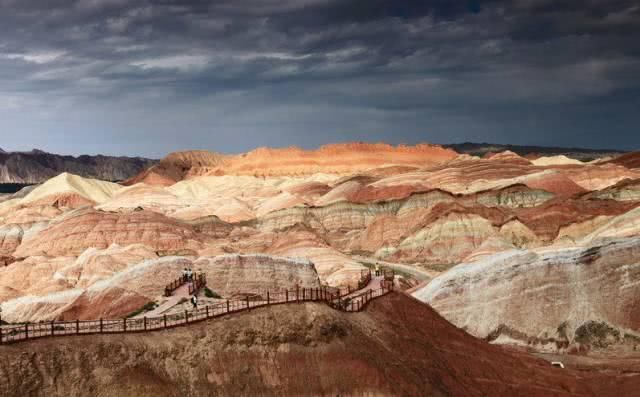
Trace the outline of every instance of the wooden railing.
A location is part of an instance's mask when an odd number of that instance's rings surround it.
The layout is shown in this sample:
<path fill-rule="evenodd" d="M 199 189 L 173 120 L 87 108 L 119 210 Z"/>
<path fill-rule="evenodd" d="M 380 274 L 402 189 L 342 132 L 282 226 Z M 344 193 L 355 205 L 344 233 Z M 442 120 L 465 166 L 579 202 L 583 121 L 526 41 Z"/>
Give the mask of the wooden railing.
<path fill-rule="evenodd" d="M 193 280 L 189 286 L 189 295 L 193 295 L 198 293 L 206 284 L 206 274 L 202 273 L 200 273 L 195 276 Z"/>
<path fill-rule="evenodd" d="M 362 289 L 366 287 L 371 282 L 372 276 L 372 275 L 370 270 L 362 270 L 361 272 L 360 279 L 358 283 L 358 289 Z"/>
<path fill-rule="evenodd" d="M 186 283 L 186 280 L 182 277 L 177 279 L 176 279 L 170 283 L 165 287 L 165 291 L 164 296 L 167 297 L 171 296 L 175 290 L 182 286 L 182 285 Z"/>
<path fill-rule="evenodd" d="M 203 272 L 198 274 L 194 274 L 193 281 L 189 280 L 184 277 L 177 278 L 166 286 L 164 294 L 166 298 L 167 297 L 171 296 L 175 290 L 176 290 L 186 283 L 192 283 L 189 287 L 189 294 L 191 295 L 198 292 L 202 287 L 206 285 L 206 276 Z"/>
<path fill-rule="evenodd" d="M 298 288 L 290 290 L 269 291 L 252 299 L 248 296 L 243 299 L 226 300 L 216 304 L 206 306 L 193 310 L 156 317 L 130 318 L 111 320 L 104 319 L 88 321 L 54 321 L 48 322 L 7 325 L 0 327 L 0 344 L 7 344 L 47 337 L 74 335 L 134 333 L 166 329 L 189 324 L 234 313 L 238 313 L 265 306 L 294 303 L 319 301 L 324 302 L 335 309 L 347 312 L 357 312 L 363 310 L 370 301 L 386 294 L 393 290 L 393 284 L 386 283 L 382 279 L 380 288 L 352 293 L 349 288 L 334 288 L 330 287 L 310 288 Z"/>
<path fill-rule="evenodd" d="M 395 278 L 395 271 L 392 269 L 383 269 L 383 274 L 382 272 L 385 281 L 389 281 L 393 282 L 393 281 Z"/>

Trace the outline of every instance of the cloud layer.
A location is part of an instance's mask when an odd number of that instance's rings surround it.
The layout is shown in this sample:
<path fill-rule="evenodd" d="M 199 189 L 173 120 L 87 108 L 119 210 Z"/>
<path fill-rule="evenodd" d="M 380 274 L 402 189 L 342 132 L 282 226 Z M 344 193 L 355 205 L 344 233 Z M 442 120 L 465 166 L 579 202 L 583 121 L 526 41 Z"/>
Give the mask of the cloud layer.
<path fill-rule="evenodd" d="M 310 147 L 327 142 L 354 140 L 383 140 L 395 143 L 481 141 L 637 149 L 640 145 L 639 117 L 640 101 L 640 8 L 635 1 L 533 0 L 495 1 L 318 0 L 170 1 L 87 0 L 73 1 L 0 0 L 0 145 L 6 149 L 42 148 L 67 153 L 118 153 L 160 156 L 171 150 L 195 148 L 235 152 L 261 145 L 282 146 L 294 144 Z"/>

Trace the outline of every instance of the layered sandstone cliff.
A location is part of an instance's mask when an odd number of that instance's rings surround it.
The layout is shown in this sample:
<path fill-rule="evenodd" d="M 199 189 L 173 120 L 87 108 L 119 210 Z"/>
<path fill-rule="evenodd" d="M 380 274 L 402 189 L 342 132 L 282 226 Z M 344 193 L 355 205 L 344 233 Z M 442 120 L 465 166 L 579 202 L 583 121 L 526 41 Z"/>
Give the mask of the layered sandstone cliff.
<path fill-rule="evenodd" d="M 567 349 L 572 344 L 580 343 L 603 347 L 609 344 L 637 343 L 640 333 L 640 281 L 640 237 L 603 241 L 582 248 L 511 250 L 458 266 L 436 278 L 423 288 L 414 292 L 414 296 L 428 303 L 452 323 L 481 338 L 487 338 L 501 342 L 522 344 L 544 349 Z M 611 329 L 610 334 L 601 335 L 601 340 L 586 333 L 592 323 L 607 324 L 602 329 Z"/>
<path fill-rule="evenodd" d="M 88 209 L 84 209 L 73 212 L 44 229 L 30 239 L 22 242 L 14 253 L 15 257 L 24 258 L 32 256 L 76 256 L 91 248 L 105 249 L 114 244 L 124 245 L 137 244 L 144 244 L 158 251 L 199 250 L 202 246 L 202 240 L 189 225 L 150 211 L 136 211 L 125 213 L 112 213 Z"/>
<path fill-rule="evenodd" d="M 219 155 L 206 152 L 175 153 L 148 171 L 138 184 L 125 186 L 64 174 L 0 201 L 0 267 L 0 302 L 12 301 L 14 316 L 36 320 L 53 315 L 86 318 L 127 314 L 154 298 L 183 266 L 205 265 L 214 276 L 215 288 L 226 295 L 280 286 L 295 278 L 303 284 L 307 277 L 288 273 L 279 267 L 261 269 L 254 263 L 249 266 L 241 260 L 211 258 L 238 258 L 250 254 L 268 255 L 267 263 L 276 261 L 274 257 L 300 258 L 292 262 L 311 261 L 318 282 L 335 286 L 355 286 L 364 267 L 355 256 L 397 263 L 434 274 L 463 262 L 483 263 L 504 252 L 521 249 L 541 255 L 542 250 L 577 250 L 600 244 L 604 240 L 640 236 L 640 200 L 636 196 L 640 171 L 607 162 L 581 164 L 560 158 L 531 160 L 512 153 L 496 153 L 481 158 L 464 155 L 451 159 L 448 152 L 433 146 L 401 147 L 356 144 L 330 146 L 312 152 L 295 149 L 265 149 L 238 156 Z M 505 278 L 505 289 L 523 287 L 510 276 Z M 607 278 L 607 288 L 620 287 L 621 279 Z M 550 275 L 535 275 L 534 280 L 557 276 L 554 268 Z M 149 266 L 130 271 L 128 267 L 148 262 Z M 505 310 L 504 324 L 515 314 Z M 513 328 L 516 335 L 534 332 Z M 95 288 L 107 279 L 109 288 Z M 637 293 L 637 284 L 624 287 Z M 627 309 L 622 307 L 613 309 L 618 314 Z M 144 278 L 155 273 L 154 282 Z M 569 306 L 568 313 L 581 309 Z M 154 183 L 155 176 L 165 181 Z"/>
<path fill-rule="evenodd" d="M 156 252 L 143 245 L 119 246 L 115 245 L 103 250 L 89 249 L 76 259 L 33 257 L 0 269 L 0 299 L 3 303 L 3 319 L 10 321 L 36 321 L 58 319 L 77 319 L 121 318 L 150 302 L 162 302 L 165 286 L 180 276 L 184 267 L 207 274 L 208 287 L 224 298 L 231 299 L 249 295 L 265 295 L 266 291 L 276 291 L 299 288 L 320 288 L 320 282 L 314 264 L 307 260 L 264 255 L 225 255 L 214 257 L 186 257 L 170 256 L 159 258 Z"/>

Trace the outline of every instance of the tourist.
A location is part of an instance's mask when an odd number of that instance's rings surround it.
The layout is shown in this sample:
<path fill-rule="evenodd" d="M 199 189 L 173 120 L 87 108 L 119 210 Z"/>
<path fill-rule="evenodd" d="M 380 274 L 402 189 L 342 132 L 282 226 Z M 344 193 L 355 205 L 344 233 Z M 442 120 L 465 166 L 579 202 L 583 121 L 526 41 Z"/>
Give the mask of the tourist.
<path fill-rule="evenodd" d="M 182 279 L 184 283 L 185 281 L 185 284 L 188 280 L 188 269 L 185 267 L 183 270 L 182 275 Z"/>
<path fill-rule="evenodd" d="M 188 271 L 187 276 L 188 274 L 188 279 L 189 281 L 193 281 L 193 273 L 191 269 L 189 267 Z"/>
<path fill-rule="evenodd" d="M 191 299 L 191 302 L 195 310 L 196 308 L 197 310 L 197 299 L 196 295 L 193 295 Z"/>
<path fill-rule="evenodd" d="M 376 264 L 375 267 L 375 273 L 376 277 L 380 276 L 380 268 L 378 264 Z"/>

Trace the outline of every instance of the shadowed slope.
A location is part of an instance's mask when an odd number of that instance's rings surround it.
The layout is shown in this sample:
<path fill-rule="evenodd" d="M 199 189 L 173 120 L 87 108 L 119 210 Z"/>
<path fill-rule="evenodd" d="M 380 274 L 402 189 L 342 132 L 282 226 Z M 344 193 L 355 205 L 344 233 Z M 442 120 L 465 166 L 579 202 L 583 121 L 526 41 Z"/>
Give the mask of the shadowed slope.
<path fill-rule="evenodd" d="M 17 395 L 80 396 L 89 390 L 103 397 L 137 395 L 171 396 L 260 395 L 356 395 L 451 396 L 585 396 L 630 395 L 639 381 L 634 374 L 619 377 L 590 373 L 586 376 L 573 371 L 553 368 L 546 362 L 521 353 L 509 352 L 476 339 L 446 322 L 427 306 L 407 296 L 397 293 L 375 301 L 363 313 L 349 314 L 335 311 L 323 304 L 308 304 L 275 306 L 187 327 L 140 336 L 130 335 L 99 336 L 43 340 L 27 345 L 1 347 L 4 359 L 0 364 L 0 373 L 16 373 L 0 385 L 0 395 Z M 81 352 L 76 347 L 79 342 L 85 347 Z M 55 386 L 47 379 L 56 379 Z"/>
<path fill-rule="evenodd" d="M 620 156 L 610 161 L 612 163 L 624 166 L 631 169 L 636 168 L 640 168 L 640 152 L 630 152 L 632 153 L 627 153 Z"/>
<path fill-rule="evenodd" d="M 122 180 L 137 174 L 156 163 L 156 161 L 142 158 L 104 156 L 100 155 L 94 156 L 84 155 L 77 157 L 53 154 L 37 150 L 33 150 L 29 152 L 8 152 L 0 151 L 0 183 L 40 183 L 61 173 L 68 172 L 90 178 L 95 178 L 103 180 Z"/>

